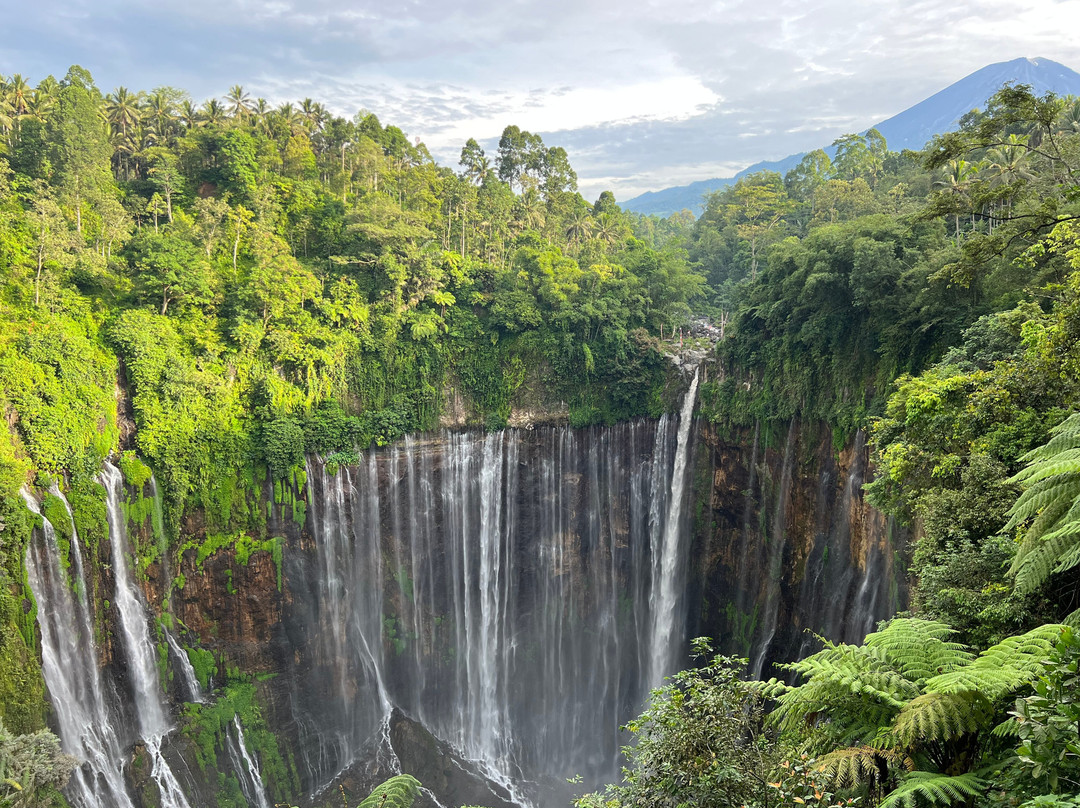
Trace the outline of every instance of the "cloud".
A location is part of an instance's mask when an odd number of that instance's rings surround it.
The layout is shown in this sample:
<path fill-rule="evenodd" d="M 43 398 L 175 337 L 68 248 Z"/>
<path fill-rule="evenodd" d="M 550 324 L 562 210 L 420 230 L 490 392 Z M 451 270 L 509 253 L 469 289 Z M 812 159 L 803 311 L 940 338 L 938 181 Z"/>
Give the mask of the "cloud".
<path fill-rule="evenodd" d="M 24 6 L 8 22 L 0 73 L 63 74 L 72 61 L 90 69 L 104 88 L 179 85 L 198 98 L 223 94 L 234 82 L 274 102 L 313 96 L 337 113 L 350 115 L 363 107 L 426 141 L 435 155 L 451 163 L 467 137 L 489 142 L 510 122 L 544 134 L 546 142 L 566 146 L 588 196 L 610 186 L 622 200 L 644 190 L 730 173 L 750 163 L 816 147 L 891 115 L 988 63 L 1023 55 L 1044 56 L 1072 65 L 1080 64 L 1080 40 L 1061 34 L 1080 25 L 1080 3 L 1049 0 L 985 0 L 963 4 L 948 0 L 642 0 L 409 0 L 391 5 L 379 0 L 171 0 L 150 4 L 135 0 L 46 0 Z"/>

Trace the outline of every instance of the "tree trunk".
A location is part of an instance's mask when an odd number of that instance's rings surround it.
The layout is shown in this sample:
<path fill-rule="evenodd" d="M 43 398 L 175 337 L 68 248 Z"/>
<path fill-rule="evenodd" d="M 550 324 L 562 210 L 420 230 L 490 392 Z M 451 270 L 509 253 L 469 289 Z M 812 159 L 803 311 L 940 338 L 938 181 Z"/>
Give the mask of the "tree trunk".
<path fill-rule="evenodd" d="M 43 269 L 43 249 L 39 248 L 38 254 L 37 269 L 35 280 L 34 303 L 35 307 L 39 304 L 40 288 L 40 281 Z"/>

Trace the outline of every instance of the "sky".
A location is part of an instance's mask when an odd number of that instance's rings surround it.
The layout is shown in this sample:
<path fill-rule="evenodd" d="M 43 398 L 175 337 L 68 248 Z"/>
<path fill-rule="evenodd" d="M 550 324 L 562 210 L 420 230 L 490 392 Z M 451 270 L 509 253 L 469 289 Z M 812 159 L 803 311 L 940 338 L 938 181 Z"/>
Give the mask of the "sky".
<path fill-rule="evenodd" d="M 51 73 L 61 77 L 73 62 L 89 69 L 105 93 L 121 85 L 135 91 L 167 84 L 185 89 L 198 101 L 224 94 L 235 83 L 275 104 L 310 97 L 348 118 L 364 108 L 422 140 L 440 163 L 456 166 L 462 144 L 472 136 L 490 149 L 508 123 L 542 134 L 546 145 L 566 147 L 586 199 L 611 189 L 622 202 L 642 192 L 735 173 L 749 164 L 827 145 L 841 133 L 864 130 L 989 63 L 1022 57 L 1048 57 L 1080 71 L 1080 0 L 718 0 L 709 3 L 692 0 L 312 0 L 35 0 L 0 0 L 9 6 L 0 56 L 0 74 L 21 73 L 34 82 Z"/>

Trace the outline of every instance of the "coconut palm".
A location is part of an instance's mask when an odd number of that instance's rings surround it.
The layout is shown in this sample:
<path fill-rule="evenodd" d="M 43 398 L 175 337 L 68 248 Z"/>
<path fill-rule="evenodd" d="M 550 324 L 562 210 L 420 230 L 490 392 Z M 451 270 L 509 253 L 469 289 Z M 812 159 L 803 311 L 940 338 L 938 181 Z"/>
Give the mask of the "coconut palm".
<path fill-rule="evenodd" d="M 579 207 L 573 211 L 568 221 L 565 231 L 566 236 L 571 245 L 579 245 L 589 238 L 594 226 L 594 222 L 589 210 L 584 207 Z"/>
<path fill-rule="evenodd" d="M 251 111 L 251 97 L 246 93 L 241 85 L 237 84 L 232 86 L 226 95 L 226 104 L 230 113 L 233 117 L 241 120 L 245 119 Z"/>
<path fill-rule="evenodd" d="M 32 90 L 22 75 L 15 74 L 5 83 L 4 94 L 13 111 L 14 115 L 19 116 L 28 112 Z"/>
<path fill-rule="evenodd" d="M 159 90 L 152 93 L 147 99 L 144 108 L 144 118 L 155 135 L 158 142 L 163 142 L 171 138 L 173 125 L 176 120 L 176 114 L 171 100 L 165 92 Z"/>
<path fill-rule="evenodd" d="M 206 125 L 219 125 L 225 121 L 227 114 L 224 106 L 216 99 L 212 98 L 205 102 L 200 110 L 200 114 Z"/>
<path fill-rule="evenodd" d="M 251 115 L 253 119 L 254 128 L 258 131 L 268 135 L 270 118 L 272 111 L 266 99 L 261 97 L 256 99 L 251 109 Z"/>
<path fill-rule="evenodd" d="M 141 113 L 139 95 L 130 93 L 127 88 L 120 86 L 111 94 L 106 96 L 104 109 L 107 119 L 114 131 L 124 137 L 139 124 Z"/>
<path fill-rule="evenodd" d="M 276 111 L 276 117 L 283 122 L 291 133 L 296 133 L 303 130 L 304 119 L 301 113 L 295 108 L 293 104 L 287 102 L 279 106 Z"/>
<path fill-rule="evenodd" d="M 201 116 L 194 104 L 190 99 L 186 99 L 180 104 L 179 114 L 179 118 L 187 129 L 195 128 L 203 125 L 203 121 Z"/>
<path fill-rule="evenodd" d="M 326 116 L 326 112 L 324 107 L 310 98 L 304 98 L 300 104 L 300 114 L 308 123 L 311 130 L 316 131 L 321 130 L 325 122 Z"/>
<path fill-rule="evenodd" d="M 956 244 L 960 244 L 959 210 L 961 206 L 967 203 L 969 190 L 978 173 L 978 167 L 971 162 L 961 159 L 949 160 L 944 177 L 936 182 L 935 186 L 942 188 L 945 192 L 954 198 L 956 205 L 954 212 Z"/>

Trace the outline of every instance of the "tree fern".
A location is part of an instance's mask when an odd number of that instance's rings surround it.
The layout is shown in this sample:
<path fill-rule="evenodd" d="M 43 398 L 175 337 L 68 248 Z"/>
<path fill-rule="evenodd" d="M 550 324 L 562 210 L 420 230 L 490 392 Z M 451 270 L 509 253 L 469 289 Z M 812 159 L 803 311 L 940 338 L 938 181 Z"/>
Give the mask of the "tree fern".
<path fill-rule="evenodd" d="M 823 756 L 821 769 L 838 788 L 867 787 L 883 790 L 899 776 L 901 785 L 881 805 L 948 804 L 976 794 L 983 784 L 975 774 L 964 772 L 979 763 L 970 756 L 982 733 L 990 733 L 999 721 L 1003 698 L 1033 680 L 1060 635 L 1062 626 L 1049 625 L 1007 639 L 976 656 L 967 647 L 952 640 L 953 630 L 941 623 L 912 619 L 896 619 L 866 638 L 864 646 L 828 644 L 822 651 L 787 667 L 805 679 L 798 686 L 765 685 L 778 702 L 770 718 L 788 732 L 810 727 L 809 750 Z"/>
<path fill-rule="evenodd" d="M 987 787 L 988 783 L 972 773 L 950 776 L 924 771 L 914 771 L 905 776 L 897 788 L 879 803 L 879 808 L 917 808 L 920 804 L 941 805 L 950 805 L 957 802 L 966 802 L 981 795 Z"/>
<path fill-rule="evenodd" d="M 880 787 L 879 779 L 881 771 L 879 764 L 883 763 L 895 769 L 909 771 L 914 768 L 914 762 L 908 757 L 893 750 L 882 750 L 867 745 L 834 751 L 825 755 L 818 762 L 818 770 L 838 788 Z"/>
<path fill-rule="evenodd" d="M 419 792 L 421 784 L 417 779 L 407 774 L 401 774 L 390 778 L 374 789 L 371 794 L 360 803 L 358 808 L 410 808 Z"/>
<path fill-rule="evenodd" d="M 911 747 L 927 742 L 949 741 L 968 733 L 976 733 L 986 726 L 993 712 L 989 700 L 977 692 L 943 693 L 929 691 L 908 703 L 897 716 L 892 733 L 899 745 L 903 747 Z"/>
<path fill-rule="evenodd" d="M 1012 530 L 1030 520 L 1030 525 L 1024 535 L 1012 564 L 1011 573 L 1015 575 L 1017 591 L 1023 594 L 1032 592 L 1044 583 L 1052 574 L 1064 571 L 1080 563 L 1080 413 L 1075 413 L 1053 429 L 1048 442 L 1023 456 L 1028 465 L 1010 480 L 1022 484 L 1025 489 L 1009 511 L 1010 519 L 1005 529 Z"/>
<path fill-rule="evenodd" d="M 941 622 L 902 618 L 892 620 L 884 629 L 866 636 L 865 643 L 868 647 L 881 649 L 888 661 L 907 679 L 917 684 L 935 675 L 955 669 L 969 663 L 975 657 L 964 645 L 950 640 L 957 632 Z"/>
<path fill-rule="evenodd" d="M 983 652 L 971 664 L 928 680 L 926 686 L 928 691 L 947 693 L 975 692 L 980 694 L 991 701 L 995 701 L 1024 684 L 1033 681 L 1040 668 L 1041 662 L 1049 655 L 1061 633 L 1063 626 L 1050 624 L 1036 628 L 1022 635 L 1010 637 Z"/>

